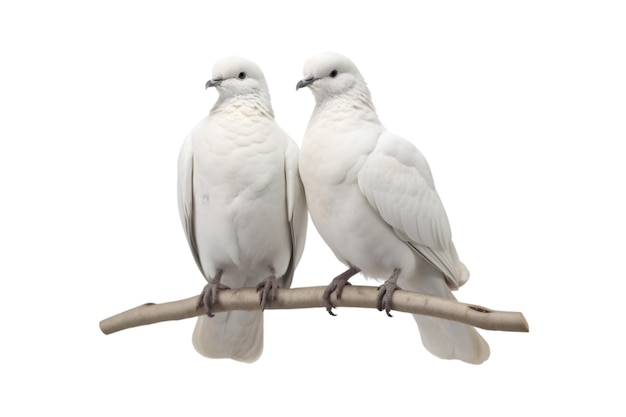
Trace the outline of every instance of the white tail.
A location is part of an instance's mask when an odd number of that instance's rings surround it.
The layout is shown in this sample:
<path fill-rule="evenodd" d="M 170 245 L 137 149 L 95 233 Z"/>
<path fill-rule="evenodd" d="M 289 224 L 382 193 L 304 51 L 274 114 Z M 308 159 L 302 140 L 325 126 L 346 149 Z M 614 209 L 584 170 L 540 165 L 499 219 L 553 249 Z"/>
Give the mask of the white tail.
<path fill-rule="evenodd" d="M 192 339 L 193 345 L 197 352 L 204 356 L 211 358 L 228 358 L 249 363 L 256 361 L 260 356 L 263 350 L 263 311 L 231 311 L 222 313 L 216 313 L 213 318 L 206 315 L 199 316 L 194 330 Z"/>
<path fill-rule="evenodd" d="M 461 323 L 449 320 L 420 315 L 413 315 L 418 326 L 424 346 L 434 355 L 443 359 L 455 359 L 474 364 L 479 364 L 487 360 L 490 354 L 489 346 L 475 328 Z M 420 274 L 401 285 L 402 289 L 433 295 L 453 300 L 457 300 L 448 287 L 442 274 L 432 268 L 420 268 Z"/>

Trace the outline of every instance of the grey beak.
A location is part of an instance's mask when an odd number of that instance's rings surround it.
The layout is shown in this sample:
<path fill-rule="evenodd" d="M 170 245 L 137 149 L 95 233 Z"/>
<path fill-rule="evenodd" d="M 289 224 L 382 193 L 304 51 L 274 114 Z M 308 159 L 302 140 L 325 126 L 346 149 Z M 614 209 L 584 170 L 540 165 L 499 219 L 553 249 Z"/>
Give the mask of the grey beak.
<path fill-rule="evenodd" d="M 206 82 L 205 89 L 207 89 L 210 87 L 218 86 L 223 80 L 224 79 L 212 79 Z"/>
<path fill-rule="evenodd" d="M 317 80 L 316 78 L 308 78 L 299 81 L 296 86 L 296 90 L 308 86 Z"/>

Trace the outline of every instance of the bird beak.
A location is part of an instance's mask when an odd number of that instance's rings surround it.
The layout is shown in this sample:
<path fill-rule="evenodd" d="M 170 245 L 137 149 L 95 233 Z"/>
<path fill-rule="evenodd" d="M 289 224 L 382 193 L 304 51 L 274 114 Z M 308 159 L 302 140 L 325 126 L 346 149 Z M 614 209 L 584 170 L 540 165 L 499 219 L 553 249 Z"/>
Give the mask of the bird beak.
<path fill-rule="evenodd" d="M 318 80 L 315 78 L 311 77 L 309 78 L 303 79 L 298 82 L 296 86 L 296 90 L 308 86 Z"/>
<path fill-rule="evenodd" d="M 212 79 L 206 82 L 205 89 L 207 89 L 210 87 L 212 87 L 220 85 L 223 80 L 223 79 L 219 78 L 221 79 Z"/>

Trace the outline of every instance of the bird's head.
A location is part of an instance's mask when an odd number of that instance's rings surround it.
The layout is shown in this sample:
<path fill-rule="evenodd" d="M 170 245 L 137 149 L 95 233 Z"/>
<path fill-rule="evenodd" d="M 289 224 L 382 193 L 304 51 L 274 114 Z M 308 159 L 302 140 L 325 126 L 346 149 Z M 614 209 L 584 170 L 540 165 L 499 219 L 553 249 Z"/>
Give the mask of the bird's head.
<path fill-rule="evenodd" d="M 352 61 L 343 55 L 331 52 L 325 52 L 313 56 L 306 61 L 303 69 L 304 78 L 297 83 L 296 90 L 305 87 L 310 87 L 318 102 L 326 98 L 342 94 L 347 92 L 356 87 L 361 87 L 366 88 L 365 83 L 359 71 Z"/>
<path fill-rule="evenodd" d="M 232 56 L 221 59 L 214 64 L 212 74 L 212 78 L 206 83 L 205 88 L 216 87 L 219 93 L 221 98 L 227 98 L 233 96 L 252 94 L 253 95 L 260 95 L 269 97 L 268 89 L 263 72 L 255 63 L 245 58 Z"/>

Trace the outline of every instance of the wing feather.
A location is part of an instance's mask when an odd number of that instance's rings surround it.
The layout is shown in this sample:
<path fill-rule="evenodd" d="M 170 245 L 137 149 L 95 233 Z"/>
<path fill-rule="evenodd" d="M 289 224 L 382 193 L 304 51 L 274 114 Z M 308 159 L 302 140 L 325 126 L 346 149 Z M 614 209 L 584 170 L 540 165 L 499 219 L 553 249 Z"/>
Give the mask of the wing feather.
<path fill-rule="evenodd" d="M 196 241 L 195 232 L 194 209 L 193 177 L 194 161 L 192 133 L 189 133 L 183 142 L 179 155 L 178 164 L 178 174 L 177 185 L 179 213 L 182 225 L 190 248 L 195 261 L 201 272 L 205 275 L 201 264 Z"/>
<path fill-rule="evenodd" d="M 444 273 L 451 288 L 456 289 L 468 280 L 469 274 L 459 258 L 452 242 L 449 221 L 443 205 L 435 188 L 429 166 L 421 153 L 407 140 L 387 133 L 382 135 L 375 150 L 367 158 L 358 175 L 359 188 L 368 201 L 386 223 L 390 225 L 398 237 L 404 240 L 418 253 Z"/>
<path fill-rule="evenodd" d="M 304 190 L 299 174 L 298 161 L 298 147 L 292 139 L 288 137 L 285 155 L 286 199 L 288 218 L 290 227 L 292 250 L 289 266 L 283 278 L 283 286 L 287 288 L 290 287 L 295 269 L 302 255 L 304 248 L 308 219 L 308 215 Z"/>

